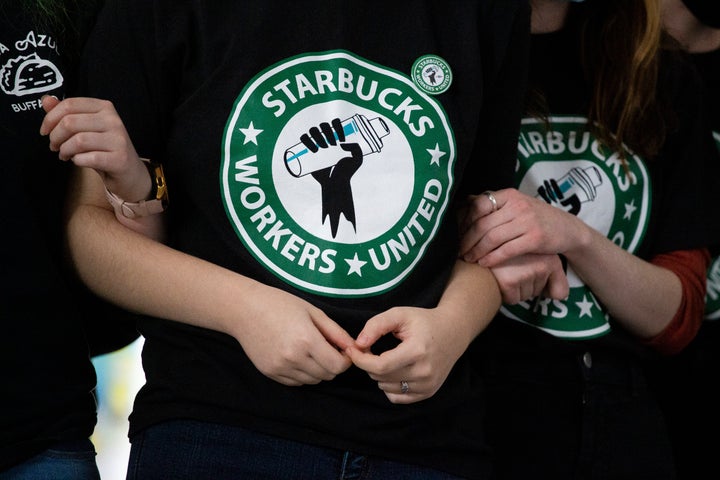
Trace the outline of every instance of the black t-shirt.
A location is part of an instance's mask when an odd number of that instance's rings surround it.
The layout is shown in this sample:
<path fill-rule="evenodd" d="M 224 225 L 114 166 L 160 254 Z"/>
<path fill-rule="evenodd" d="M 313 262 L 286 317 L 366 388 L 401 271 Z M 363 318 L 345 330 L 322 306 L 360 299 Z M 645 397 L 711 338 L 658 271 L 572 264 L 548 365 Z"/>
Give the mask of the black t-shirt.
<path fill-rule="evenodd" d="M 139 335 L 134 325 L 135 317 L 102 301 L 90 293 L 69 270 L 63 251 L 63 205 L 71 166 L 49 150 L 49 140 L 38 133 L 44 114 L 40 102 L 42 96 L 48 94 L 63 98 L 73 89 L 82 40 L 86 37 L 98 8 L 94 2 L 84 2 L 79 10 L 73 2 L 65 3 L 69 16 L 61 28 L 28 5 L 24 11 L 17 1 L 0 0 L 0 143 L 3 153 L 0 198 L 4 207 L 1 216 L 3 248 L 0 252 L 0 318 L 4 326 L 0 344 L 0 373 L 4 381 L 0 402 L 0 469 L 19 463 L 57 442 L 87 438 L 92 434 L 96 420 L 96 404 L 93 396 L 96 380 L 90 357 L 115 350 L 129 343 Z"/>
<path fill-rule="evenodd" d="M 14 464 L 39 452 L 53 442 L 90 437 L 95 424 L 95 402 L 92 395 L 95 379 L 75 297 L 62 263 L 62 205 L 69 166 L 57 160 L 57 155 L 49 151 L 47 139 L 38 134 L 44 113 L 40 105 L 41 96 L 48 93 L 63 98 L 72 75 L 67 60 L 65 45 L 55 31 L 32 24 L 18 6 L 19 2 L 0 2 L 0 143 L 3 153 L 0 196 L 3 207 L 1 216 L 3 247 L 0 251 L 0 318 L 3 324 L 0 351 L 0 376 L 4 379 L 0 399 L 0 469 Z"/>
<path fill-rule="evenodd" d="M 720 134 L 720 115 L 716 112 L 720 112 L 720 49 L 704 53 L 692 53 L 690 57 L 698 70 L 701 76 L 706 89 L 706 102 L 707 109 L 710 113 L 710 119 L 711 127 L 716 134 Z"/>
<path fill-rule="evenodd" d="M 569 30 L 532 36 L 529 89 L 542 93 L 548 109 L 548 119 L 529 116 L 522 121 L 515 185 L 521 190 L 575 215 L 625 249 L 647 261 L 659 253 L 705 247 L 717 240 L 717 207 L 708 204 L 703 194 L 713 189 L 709 172 L 713 151 L 704 117 L 699 77 L 682 56 L 669 52 L 663 57 L 658 94 L 667 114 L 668 134 L 662 150 L 655 158 L 646 159 L 628 149 L 627 172 L 615 152 L 601 146 L 587 127 L 587 113 L 590 91 L 577 58 L 575 42 Z M 650 352 L 617 324 L 602 303 L 569 266 L 570 295 L 566 300 L 535 299 L 511 306 L 504 305 L 499 316 L 480 339 L 485 350 L 520 359 L 526 354 L 553 356 L 599 348 L 617 354 L 644 357 Z"/>
<path fill-rule="evenodd" d="M 711 52 L 691 54 L 690 57 L 702 76 L 705 87 L 707 111 L 714 141 L 718 151 L 715 173 L 711 174 L 711 178 L 720 178 L 720 49 Z M 712 321 L 720 319 L 720 255 L 720 245 L 712 245 L 713 261 L 708 272 L 708 277 L 705 315 L 707 319 Z M 717 188 L 713 188 L 711 193 L 716 193 Z M 708 203 L 712 203 L 714 199 L 710 199 Z M 720 218 L 720 213 L 715 214 Z"/>
<path fill-rule="evenodd" d="M 113 100 L 141 154 L 163 162 L 172 199 L 168 214 L 171 246 L 309 300 L 355 336 L 370 317 L 395 305 L 434 306 L 439 299 L 457 254 L 457 233 L 452 210 L 457 194 L 499 187 L 511 178 L 526 71 L 528 12 L 524 1 L 425 2 L 262 2 L 140 0 L 111 2 L 89 44 L 87 93 Z M 468 359 L 461 359 L 441 390 L 429 400 L 409 406 L 392 406 L 366 373 L 352 368 L 333 381 L 299 388 L 284 387 L 259 373 L 232 337 L 160 319 L 148 319 L 140 324 L 145 340 L 143 359 L 147 382 L 138 395 L 131 419 L 131 434 L 159 421 L 183 417 L 239 425 L 302 441 L 425 464 L 470 477 L 482 476 L 487 466 L 482 432 L 480 391 L 471 379 Z M 345 147 L 307 147 L 300 138 L 313 127 L 335 120 L 341 125 L 336 134 Z"/>

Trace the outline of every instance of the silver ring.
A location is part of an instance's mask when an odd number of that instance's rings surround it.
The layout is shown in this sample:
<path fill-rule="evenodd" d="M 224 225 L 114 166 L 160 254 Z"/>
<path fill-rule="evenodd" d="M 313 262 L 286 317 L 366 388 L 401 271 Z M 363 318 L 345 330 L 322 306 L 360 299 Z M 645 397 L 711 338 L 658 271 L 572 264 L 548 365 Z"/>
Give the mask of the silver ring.
<path fill-rule="evenodd" d="M 489 199 L 493 206 L 493 212 L 497 211 L 498 210 L 498 206 L 497 201 L 494 195 L 494 192 L 488 190 L 483 192 L 484 195 Z"/>
<path fill-rule="evenodd" d="M 408 382 L 403 380 L 403 381 L 400 382 L 401 386 L 401 393 L 404 394 L 408 393 L 409 391 L 409 386 Z"/>

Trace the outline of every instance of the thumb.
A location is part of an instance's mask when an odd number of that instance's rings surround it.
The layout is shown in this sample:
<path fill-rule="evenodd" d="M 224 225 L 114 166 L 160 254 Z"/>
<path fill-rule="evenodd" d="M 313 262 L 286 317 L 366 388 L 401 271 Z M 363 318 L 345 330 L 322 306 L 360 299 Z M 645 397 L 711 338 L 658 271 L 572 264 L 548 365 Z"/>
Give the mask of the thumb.
<path fill-rule="evenodd" d="M 342 351 L 345 351 L 353 345 L 354 340 L 343 328 L 330 318 L 324 315 L 319 315 L 311 317 L 314 324 L 327 341 Z"/>
<path fill-rule="evenodd" d="M 46 113 L 51 111 L 60 101 L 56 96 L 52 95 L 44 95 L 41 99 L 41 103 L 43 108 Z"/>
<path fill-rule="evenodd" d="M 385 335 L 391 333 L 399 331 L 401 328 L 403 320 L 403 316 L 398 313 L 394 308 L 374 316 L 368 320 L 355 341 L 358 348 L 362 350 L 368 349 L 378 340 Z"/>

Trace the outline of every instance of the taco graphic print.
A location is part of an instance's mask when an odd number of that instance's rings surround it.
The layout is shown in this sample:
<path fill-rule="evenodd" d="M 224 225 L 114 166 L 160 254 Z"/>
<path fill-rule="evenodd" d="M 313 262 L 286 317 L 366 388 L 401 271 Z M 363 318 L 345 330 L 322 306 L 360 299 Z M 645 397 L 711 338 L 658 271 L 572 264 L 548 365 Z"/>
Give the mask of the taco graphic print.
<path fill-rule="evenodd" d="M 61 72 L 62 64 L 60 53 L 60 47 L 53 36 L 34 30 L 22 30 L 16 36 L 11 32 L 1 32 L 4 39 L 0 39 L 0 101 L 5 103 L 8 114 L 22 117 L 42 110 L 41 97 L 46 94 L 51 94 L 63 98 L 65 80 Z M 10 35 L 8 39 L 5 34 Z"/>
<path fill-rule="evenodd" d="M 587 129 L 587 118 L 555 115 L 548 119 L 549 123 L 534 119 L 523 119 L 518 147 L 518 162 L 516 176 L 519 191 L 542 199 L 552 205 L 576 216 L 631 253 L 636 251 L 646 233 L 651 203 L 651 186 L 645 162 L 630 151 L 626 151 L 626 165 L 622 163 L 620 155 L 601 145 Z M 556 336 L 571 339 L 587 339 L 607 334 L 611 328 L 605 308 L 569 266 L 567 272 L 571 292 L 566 300 L 561 301 L 541 297 L 515 305 L 503 305 L 502 312 L 509 317 L 532 325 Z"/>
<path fill-rule="evenodd" d="M 300 289 L 327 296 L 349 297 L 376 295 L 396 287 L 417 265 L 435 234 L 446 211 L 453 180 L 456 147 L 448 119 L 439 102 L 417 87 L 410 76 L 372 63 L 344 50 L 301 55 L 282 61 L 257 75 L 238 96 L 226 125 L 222 144 L 221 187 L 226 213 L 239 239 L 260 263 L 284 281 Z"/>

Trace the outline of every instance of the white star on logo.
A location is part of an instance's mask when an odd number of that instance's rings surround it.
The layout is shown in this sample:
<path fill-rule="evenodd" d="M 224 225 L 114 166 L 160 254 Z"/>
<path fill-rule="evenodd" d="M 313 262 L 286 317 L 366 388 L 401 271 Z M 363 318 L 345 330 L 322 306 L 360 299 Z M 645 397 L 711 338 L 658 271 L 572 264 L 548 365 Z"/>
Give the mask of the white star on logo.
<path fill-rule="evenodd" d="M 582 302 L 575 302 L 580 309 L 580 313 L 579 317 L 587 316 L 592 317 L 592 311 L 591 311 L 593 304 L 592 302 L 588 300 L 585 294 Z"/>
<path fill-rule="evenodd" d="M 439 146 L 436 142 L 434 149 L 426 149 L 431 156 L 431 160 L 430 163 L 433 164 L 440 165 L 440 158 L 446 154 L 446 152 L 444 152 L 439 149 Z"/>
<path fill-rule="evenodd" d="M 254 128 L 252 120 L 247 128 L 238 128 L 245 136 L 244 144 L 251 142 L 258 146 L 257 140 L 257 136 L 264 131 L 263 130 Z"/>
<path fill-rule="evenodd" d="M 361 268 L 368 262 L 359 260 L 358 256 L 356 251 L 353 259 L 345 259 L 349 266 L 350 266 L 349 270 L 347 274 L 348 275 L 355 273 L 362 278 Z"/>
<path fill-rule="evenodd" d="M 625 206 L 625 213 L 623 217 L 623 219 L 631 220 L 633 214 L 637 209 L 637 208 L 634 204 L 634 199 L 632 199 L 630 203 L 626 203 Z"/>

